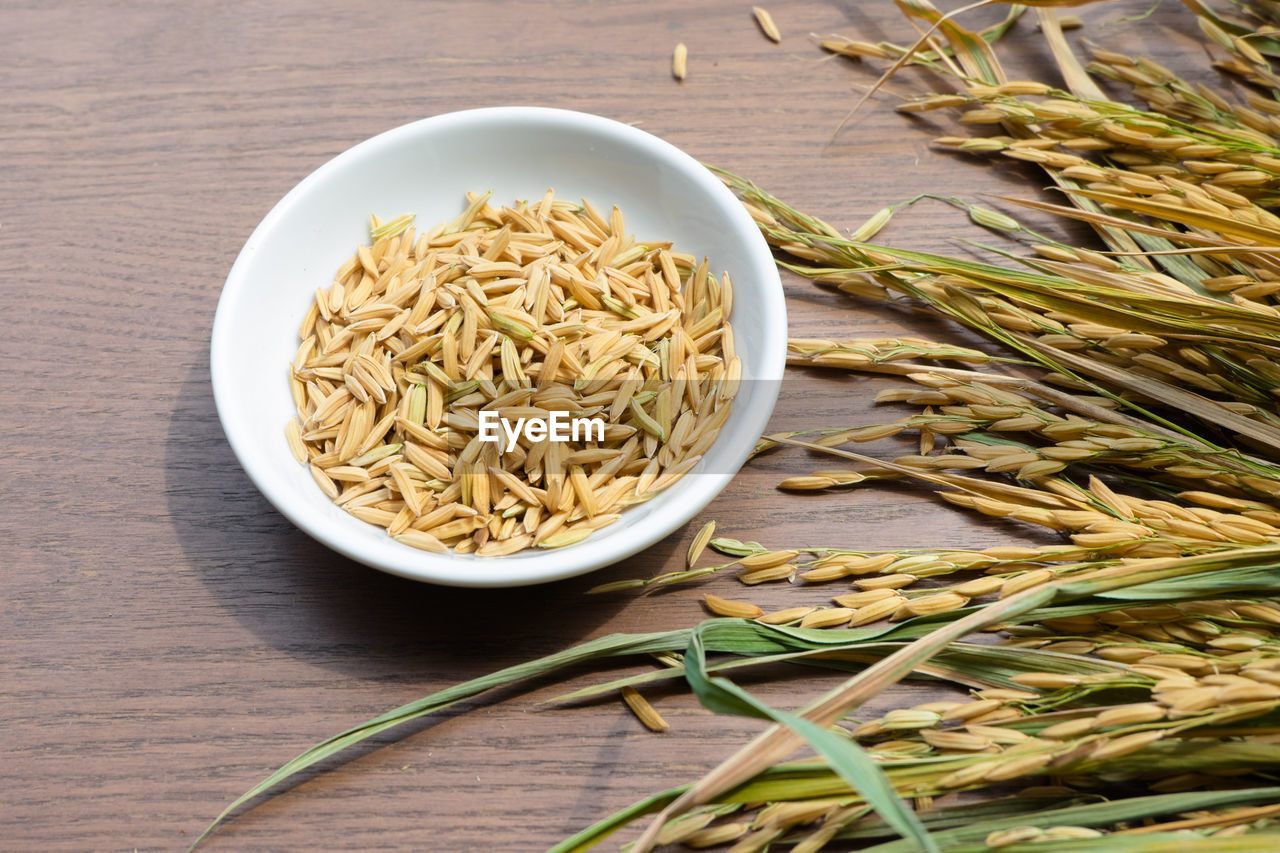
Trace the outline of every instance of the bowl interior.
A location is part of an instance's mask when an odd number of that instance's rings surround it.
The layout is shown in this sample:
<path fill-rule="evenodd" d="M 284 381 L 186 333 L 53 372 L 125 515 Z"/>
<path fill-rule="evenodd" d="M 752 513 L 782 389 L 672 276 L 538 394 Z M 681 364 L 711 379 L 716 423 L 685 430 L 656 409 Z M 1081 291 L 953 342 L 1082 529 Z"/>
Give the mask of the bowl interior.
<path fill-rule="evenodd" d="M 742 465 L 772 410 L 785 357 L 785 316 L 780 283 L 768 249 L 745 211 L 711 173 L 667 143 L 628 126 L 586 114 L 535 108 L 492 108 L 444 115 L 394 129 L 348 150 L 307 177 L 270 212 L 250 238 L 228 277 L 215 320 L 211 354 L 215 398 L 225 431 L 242 465 L 265 496 L 301 529 L 348 557 L 398 575 L 445 584 L 487 586 L 535 583 L 570 576 L 617 561 L 662 538 L 695 515 Z M 673 240 L 677 250 L 709 258 L 713 271 L 728 270 L 736 285 L 732 321 L 745 379 L 728 423 L 698 469 L 654 500 L 625 510 L 623 518 L 574 547 L 495 558 L 428 554 L 402 545 L 330 503 L 288 451 L 283 426 L 294 413 L 285 372 L 297 346 L 297 329 L 317 287 L 328 287 L 336 269 L 366 238 L 370 213 L 387 220 L 411 211 L 422 230 L 462 212 L 466 191 L 492 191 L 495 205 L 540 198 L 549 187 L 562 199 L 586 198 L 603 211 L 616 204 L 639 240 Z"/>

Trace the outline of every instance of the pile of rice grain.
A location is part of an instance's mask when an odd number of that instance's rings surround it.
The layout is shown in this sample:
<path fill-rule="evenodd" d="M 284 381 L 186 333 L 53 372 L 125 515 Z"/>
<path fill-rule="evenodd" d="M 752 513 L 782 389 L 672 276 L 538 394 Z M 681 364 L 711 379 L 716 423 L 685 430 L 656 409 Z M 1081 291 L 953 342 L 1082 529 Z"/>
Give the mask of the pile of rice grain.
<path fill-rule="evenodd" d="M 588 203 L 567 203 L 549 191 L 540 201 L 493 209 L 485 196 L 468 195 L 469 206 L 460 217 L 417 235 L 410 216 L 372 224 L 371 241 L 339 268 L 329 289 L 319 289 L 300 327 L 301 343 L 289 374 L 298 415 L 285 429 L 292 452 L 334 502 L 365 522 L 386 528 L 399 542 L 421 549 L 496 556 L 573 544 L 620 517 L 623 507 L 652 498 L 695 466 L 728 418 L 741 371 L 729 322 L 734 292 L 727 273 L 719 280 L 692 257 L 671 251 L 670 243 L 637 242 L 627 233 L 617 207 L 605 218 Z M 479 411 L 493 410 L 512 422 L 521 417 L 548 418 L 554 411 L 606 421 L 604 441 L 529 441 L 524 435 L 509 453 L 505 435 L 500 443 L 479 441 Z"/>

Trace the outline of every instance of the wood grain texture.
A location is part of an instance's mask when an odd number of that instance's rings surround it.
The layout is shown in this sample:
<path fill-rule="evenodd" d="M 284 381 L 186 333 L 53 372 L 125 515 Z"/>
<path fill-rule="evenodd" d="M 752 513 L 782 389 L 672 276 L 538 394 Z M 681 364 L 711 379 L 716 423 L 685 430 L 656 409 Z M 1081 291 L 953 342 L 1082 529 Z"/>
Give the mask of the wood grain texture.
<path fill-rule="evenodd" d="M 678 627 L 699 619 L 699 593 L 742 594 L 729 577 L 647 598 L 583 598 L 590 585 L 677 568 L 698 522 L 620 567 L 538 589 L 486 592 L 420 586 L 355 565 L 309 540 L 269 507 L 238 467 L 217 423 L 208 380 L 208 335 L 222 280 L 254 224 L 303 176 L 355 142 L 409 120 L 475 105 L 536 104 L 586 110 L 640 125 L 701 159 L 736 171 L 847 230 L 883 206 L 914 194 L 1027 193 L 1044 181 L 1025 166 L 937 154 L 928 146 L 930 123 L 894 115 L 886 93 L 832 138 L 835 127 L 873 71 L 822 55 L 805 34 L 839 32 L 870 40 L 911 37 L 889 2 L 803 0 L 769 7 L 785 37 L 778 46 L 761 37 L 747 5 L 706 0 L 351 4 L 332 1 L 5 3 L 6 50 L 0 61 L 0 316 L 5 318 L 0 424 L 6 447 L 0 583 L 0 849 L 37 850 L 181 850 L 230 799 L 308 744 L 388 708 L 458 681 L 603 633 Z M 642 795 L 693 778 L 727 754 L 758 726 L 706 715 L 684 694 L 651 694 L 673 729 L 650 735 L 615 701 L 587 709 L 539 705 L 559 691 L 549 682 L 459 709 L 335 763 L 226 827 L 208 849 L 535 851 Z M 808 497 L 779 495 L 775 482 L 825 464 L 789 451 L 758 460 L 706 511 L 723 533 L 776 545 L 973 546 L 1026 536 L 1024 529 L 979 523 L 908 487 Z M 794 335 L 956 334 L 904 312 L 871 309 L 787 279 Z M 859 423 L 884 380 L 817 377 L 788 384 L 773 423 L 777 429 Z M 1140 25 L 1114 23 L 1089 30 L 1104 47 L 1145 51 L 1174 68 L 1201 69 L 1191 18 L 1169 3 Z M 952 209 L 925 203 L 884 234 L 923 249 L 952 249 L 951 236 L 973 236 Z M 1048 62 L 1028 19 L 1001 49 L 1014 68 L 1042 68 Z M 826 600 L 832 590 L 770 587 L 752 597 L 776 605 Z M 810 679 L 761 687 L 766 697 L 793 707 L 817 691 Z M 675 41 L 689 44 L 689 79 L 677 85 L 668 68 Z M 1095 24 L 1146 9 L 1141 3 L 1088 10 Z M 909 91 L 910 74 L 889 89 Z"/>

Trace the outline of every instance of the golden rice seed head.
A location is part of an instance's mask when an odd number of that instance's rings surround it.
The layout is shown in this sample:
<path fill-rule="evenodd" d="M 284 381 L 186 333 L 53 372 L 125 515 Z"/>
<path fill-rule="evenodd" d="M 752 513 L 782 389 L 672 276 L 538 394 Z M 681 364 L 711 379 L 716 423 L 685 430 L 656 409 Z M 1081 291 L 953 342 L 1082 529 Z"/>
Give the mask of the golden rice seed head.
<path fill-rule="evenodd" d="M 1029 687 L 1051 689 L 1061 689 L 1076 686 L 1083 682 L 1083 677 L 1079 676 L 1057 673 L 1021 673 L 1010 678 L 1014 682 Z"/>
<path fill-rule="evenodd" d="M 850 234 L 849 239 L 854 242 L 864 242 L 873 238 L 887 225 L 892 218 L 894 212 L 892 208 L 886 207 L 876 212 L 865 222 Z M 879 395 L 876 401 L 881 402 Z"/>
<path fill-rule="evenodd" d="M 968 604 L 969 598 L 951 591 L 947 591 L 914 599 L 910 599 L 902 605 L 901 612 L 907 616 L 919 616 L 936 614 L 961 608 Z M 894 618 L 900 618 L 896 613 Z"/>
<path fill-rule="evenodd" d="M 762 32 L 767 38 L 775 43 L 779 43 L 781 39 L 781 35 L 770 13 L 762 7 L 757 6 L 753 6 L 752 9 L 754 17 Z"/>
<path fill-rule="evenodd" d="M 754 619 L 764 615 L 763 609 L 747 602 L 728 600 L 708 593 L 704 595 L 704 603 L 707 609 L 715 615 L 732 618 Z"/>
<path fill-rule="evenodd" d="M 885 48 L 869 42 L 859 41 L 841 37 L 842 38 L 824 40 L 820 42 L 822 48 L 833 52 L 858 57 L 862 56 L 880 59 L 891 59 L 895 57 Z"/>
<path fill-rule="evenodd" d="M 913 574 L 891 574 L 872 577 L 862 578 L 854 582 L 856 586 L 863 590 L 878 589 L 899 589 L 912 585 L 918 578 Z"/>
<path fill-rule="evenodd" d="M 994 782 L 1005 781 L 1018 778 L 1032 774 L 1048 765 L 1053 758 L 1053 754 L 1033 754 L 1010 759 L 998 763 L 984 775 L 984 780 Z"/>
<path fill-rule="evenodd" d="M 782 490 L 808 491 L 825 489 L 837 485 L 838 481 L 830 477 L 820 476 L 806 476 L 802 475 L 784 479 L 778 484 L 778 488 Z"/>
<path fill-rule="evenodd" d="M 800 573 L 800 577 L 807 582 L 814 583 L 823 583 L 841 579 L 849 575 L 848 570 L 842 566 L 836 565 L 834 566 L 826 566 L 810 569 Z"/>
<path fill-rule="evenodd" d="M 1219 688 L 1187 686 L 1182 688 L 1161 690 L 1154 695 L 1158 702 L 1167 706 L 1175 712 L 1192 713 L 1214 707 L 1217 703 Z M 1188 684 L 1194 685 L 1195 681 Z"/>
<path fill-rule="evenodd" d="M 969 216 L 973 222 L 981 226 L 996 230 L 1013 232 L 1021 230 L 1021 225 L 1011 217 L 988 208 L 977 205 L 970 205 L 968 209 Z"/>
<path fill-rule="evenodd" d="M 1045 838 L 1046 832 L 1038 827 L 1030 826 L 1021 826 L 994 831 L 985 836 L 984 842 L 988 847 L 997 848 L 1039 841 Z"/>
<path fill-rule="evenodd" d="M 657 836 L 657 843 L 661 845 L 675 844 L 684 840 L 702 830 L 716 818 L 716 814 L 709 812 L 703 812 L 683 815 L 667 824 Z"/>
<path fill-rule="evenodd" d="M 1233 609 L 1241 616 L 1270 624 L 1280 625 L 1280 609 L 1271 606 L 1258 603 L 1245 603 L 1243 604 L 1233 605 Z"/>
<path fill-rule="evenodd" d="M 1267 62 L 1265 58 L 1247 39 L 1239 37 L 1231 37 L 1231 43 L 1236 52 L 1254 64 L 1266 66 Z M 1244 111 L 1240 108 L 1239 112 Z"/>
<path fill-rule="evenodd" d="M 685 837 L 682 842 L 685 845 L 697 849 L 702 849 L 720 846 L 736 840 L 747 833 L 750 827 L 748 823 L 727 823 L 704 829 Z"/>
<path fill-rule="evenodd" d="M 564 529 L 550 535 L 537 543 L 538 548 L 549 549 L 559 548 L 579 543 L 588 537 L 592 531 L 584 529 Z"/>
<path fill-rule="evenodd" d="M 1167 709 L 1157 703 L 1142 703 L 1107 709 L 1099 713 L 1095 718 L 1095 727 L 1104 728 L 1133 725 L 1141 723 L 1152 722 L 1165 719 Z"/>
<path fill-rule="evenodd" d="M 1066 641 L 1054 642 L 1047 645 L 1042 648 L 1043 651 L 1074 655 L 1083 655 L 1091 653 L 1098 645 L 1093 642 L 1085 640 L 1068 640 Z"/>
<path fill-rule="evenodd" d="M 1269 684 L 1261 684 L 1249 685 L 1241 684 L 1222 688 L 1215 697 L 1219 703 L 1228 704 L 1250 702 L 1271 702 L 1280 697 L 1280 687 Z"/>
<path fill-rule="evenodd" d="M 970 721 L 964 728 L 971 733 L 980 736 L 990 738 L 995 744 L 1006 745 L 1021 743 L 1032 740 L 1030 736 L 1018 731 L 1005 727 L 976 724 Z"/>
<path fill-rule="evenodd" d="M 896 562 L 897 558 L 896 554 L 882 554 L 880 555 L 849 559 L 844 562 L 846 569 L 852 574 L 871 574 L 881 571 Z"/>
<path fill-rule="evenodd" d="M 743 568 L 752 570 L 769 568 L 790 562 L 798 556 L 800 552 L 793 550 L 783 550 L 779 551 L 768 551 L 755 554 L 742 558 L 739 562 Z"/>
<path fill-rule="evenodd" d="M 775 802 L 762 809 L 753 822 L 752 827 L 757 829 L 771 827 L 777 827 L 780 833 L 785 828 L 793 825 L 811 822 L 843 804 L 843 800 L 833 799 L 810 800 Z"/>
<path fill-rule="evenodd" d="M 686 45 L 681 41 L 674 48 L 672 60 L 672 74 L 677 81 L 684 81 L 687 75 L 687 67 L 688 53 Z"/>
<path fill-rule="evenodd" d="M 942 714 L 963 703 L 953 701 L 936 701 L 918 704 L 911 707 L 916 710 L 929 711 L 936 713 Z"/>
<path fill-rule="evenodd" d="M 1191 674 L 1206 674 L 1214 669 L 1212 660 L 1194 655 L 1174 653 L 1157 654 L 1143 660 L 1143 666 L 1166 668 L 1185 671 Z"/>
<path fill-rule="evenodd" d="M 884 730 L 889 731 L 917 730 L 931 728 L 937 725 L 941 719 L 940 715 L 934 712 L 922 711 L 911 709 L 895 709 L 884 715 L 879 722 Z"/>
<path fill-rule="evenodd" d="M 1045 830 L 1044 841 L 1088 839 L 1103 837 L 1104 833 L 1098 830 L 1081 826 L 1055 826 Z"/>
<path fill-rule="evenodd" d="M 670 726 L 665 720 L 641 694 L 630 686 L 624 686 L 621 691 L 621 695 L 624 702 L 642 724 L 651 731 L 658 732 L 666 731 Z"/>
<path fill-rule="evenodd" d="M 819 608 L 810 606 L 808 607 L 794 607 L 767 613 L 757 618 L 759 622 L 772 625 L 779 625 L 789 623 L 803 618 Z"/>
<path fill-rule="evenodd" d="M 816 610 L 803 618 L 800 623 L 801 628 L 825 628 L 838 627 L 846 624 L 855 613 L 854 609 L 846 608 L 831 608 Z"/>
<path fill-rule="evenodd" d="M 859 725 L 850 732 L 854 738 L 863 738 L 874 737 L 884 733 L 884 729 L 880 722 L 877 720 Z"/>
<path fill-rule="evenodd" d="M 415 548 L 435 553 L 443 553 L 448 550 L 444 544 L 434 536 L 426 532 L 414 530 L 407 530 L 394 538 L 398 541 Z"/>
<path fill-rule="evenodd" d="M 1052 580 L 1056 574 L 1050 569 L 1038 569 L 1006 579 L 1003 584 L 999 597 L 1004 598 L 1025 590 L 1042 585 Z"/>
<path fill-rule="evenodd" d="M 1006 706 L 973 718 L 969 722 L 970 724 L 993 725 L 1017 719 L 1023 716 L 1022 712 L 1016 708 Z"/>
<path fill-rule="evenodd" d="M 761 569 L 749 570 L 738 575 L 738 580 L 742 583 L 749 585 L 755 585 L 761 583 L 779 581 L 789 581 L 794 578 L 796 571 L 796 566 L 789 564 Z"/>
<path fill-rule="evenodd" d="M 931 748 L 923 742 L 898 738 L 880 742 L 869 746 L 869 751 L 880 754 L 888 754 L 898 757 L 926 756 L 932 752 Z"/>
<path fill-rule="evenodd" d="M 1095 728 L 1096 722 L 1092 717 L 1074 719 L 1051 725 L 1040 731 L 1039 736 L 1056 740 L 1068 740 L 1078 737 L 1091 731 Z"/>
<path fill-rule="evenodd" d="M 1180 678 L 1190 680 L 1195 677 L 1191 674 L 1182 670 L 1164 666 L 1148 665 L 1140 663 L 1129 666 L 1129 673 L 1145 676 L 1156 681 L 1162 681 Z M 1167 634 L 1155 636 L 1153 631 L 1153 642 L 1165 642 L 1171 639 Z M 1148 633 L 1144 631 L 1140 632 L 1129 629 L 1131 633 Z M 1199 672 L 1207 671 L 1207 667 Z"/>
<path fill-rule="evenodd" d="M 857 608 L 849 621 L 849 627 L 856 627 L 880 621 L 895 614 L 905 599 L 900 596 L 896 596 L 868 604 Z"/>
<path fill-rule="evenodd" d="M 334 481 L 327 476 L 321 468 L 312 463 L 309 467 L 310 474 L 326 496 L 333 500 L 337 499 L 339 495 L 338 488 Z"/>
<path fill-rule="evenodd" d="M 996 699 L 982 699 L 956 705 L 942 714 L 942 720 L 946 721 L 967 720 L 980 716 L 1002 707 L 1003 701 Z"/>
<path fill-rule="evenodd" d="M 902 558 L 894 562 L 886 571 L 895 574 L 914 574 L 918 572 L 917 577 L 927 575 L 931 569 L 935 569 L 940 565 L 953 568 L 952 564 L 938 560 L 934 555 L 916 555 Z"/>
<path fill-rule="evenodd" d="M 1033 700 L 1038 698 L 1039 694 L 1032 691 L 1018 690 L 1006 688 L 988 688 L 983 690 L 978 694 L 981 698 L 988 699 L 995 699 L 1005 702 L 1017 702 Z"/>
<path fill-rule="evenodd" d="M 1248 651 L 1263 645 L 1266 641 L 1256 636 L 1247 634 L 1231 634 L 1210 639 L 1207 644 L 1211 647 L 1232 651 Z"/>
<path fill-rule="evenodd" d="M 296 418 L 291 418 L 286 425 L 286 437 L 289 448 L 296 461 L 302 464 L 306 464 L 309 459 L 305 444 L 302 439 L 301 429 Z"/>
<path fill-rule="evenodd" d="M 972 598 L 987 595 L 998 592 L 1003 588 L 1005 580 L 997 577 L 989 576 L 978 578 L 952 586 L 951 590 L 961 595 Z"/>
<path fill-rule="evenodd" d="M 698 532 L 691 543 L 686 556 L 686 564 L 690 569 L 694 566 L 713 536 L 717 523 L 713 520 L 706 523 Z"/>
<path fill-rule="evenodd" d="M 1043 459 L 1025 464 L 1019 468 L 1016 475 L 1018 479 L 1034 479 L 1058 473 L 1067 467 L 1066 463 L 1062 461 L 1049 459 Z"/>
<path fill-rule="evenodd" d="M 900 594 L 890 589 L 877 589 L 843 595 L 835 597 L 833 601 L 841 606 L 858 608 L 868 604 L 891 598 L 899 600 L 903 600 Z"/>
<path fill-rule="evenodd" d="M 1105 741 L 1089 755 L 1092 761 L 1100 761 L 1118 758 L 1132 754 L 1161 739 L 1166 731 L 1157 729 L 1136 733 Z"/>
<path fill-rule="evenodd" d="M 997 761 L 983 761 L 964 767 L 945 775 L 938 779 L 936 785 L 939 790 L 966 788 L 982 782 L 985 778 L 986 774 L 996 766 Z"/>
<path fill-rule="evenodd" d="M 1000 122 L 1004 120 L 1008 117 L 1003 110 L 992 108 L 977 108 L 968 110 L 961 114 L 958 121 L 963 124 L 992 124 Z"/>
<path fill-rule="evenodd" d="M 963 151 L 985 153 L 1005 150 L 1008 146 L 1005 141 L 994 137 L 971 137 L 959 143 L 958 148 Z"/>
<path fill-rule="evenodd" d="M 959 731 L 926 729 L 921 731 L 922 738 L 930 745 L 938 749 L 952 750 L 966 752 L 980 752 L 993 746 L 993 742 L 987 738 Z"/>

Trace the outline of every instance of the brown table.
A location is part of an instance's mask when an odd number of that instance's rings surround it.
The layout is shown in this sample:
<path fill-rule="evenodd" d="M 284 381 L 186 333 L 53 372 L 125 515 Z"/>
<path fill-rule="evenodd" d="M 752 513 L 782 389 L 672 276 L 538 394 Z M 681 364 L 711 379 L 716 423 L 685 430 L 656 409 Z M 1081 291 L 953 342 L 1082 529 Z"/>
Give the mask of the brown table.
<path fill-rule="evenodd" d="M 536 104 L 584 110 L 639 124 L 705 161 L 738 171 L 844 229 L 910 194 L 1028 193 L 1044 179 L 1020 164 L 970 160 L 932 151 L 927 130 L 952 130 L 896 115 L 883 95 L 833 138 L 836 125 L 873 72 L 821 54 L 806 34 L 839 32 L 873 40 L 910 34 L 888 2 L 779 2 L 771 8 L 785 39 L 776 46 L 759 35 L 746 3 L 668 2 L 343 3 L 327 1 L 53 4 L 7 3 L 0 73 L 0 316 L 5 320 L 0 428 L 5 450 L 0 586 L 0 849 L 29 850 L 181 850 L 232 797 L 312 742 L 383 710 L 461 680 L 604 633 L 684 627 L 700 618 L 700 592 L 744 595 L 729 576 L 650 598 L 582 596 L 594 583 L 678 569 L 695 524 L 616 568 L 541 588 L 486 592 L 435 588 L 388 577 L 336 556 L 294 529 L 255 492 L 223 439 L 211 397 L 207 362 L 210 325 L 223 278 L 252 227 L 293 184 L 332 156 L 370 135 L 424 116 L 480 105 Z M 535 851 L 644 794 L 693 778 L 739 745 L 758 724 L 709 716 L 682 692 L 650 694 L 673 725 L 666 735 L 648 734 L 617 701 L 580 709 L 538 704 L 559 692 L 546 682 L 438 717 L 336 762 L 222 829 L 208 849 Z M 791 451 L 758 460 L 705 512 L 725 533 L 781 547 L 801 542 L 867 547 L 980 546 L 1027 535 L 1021 528 L 978 523 L 911 486 L 812 496 L 783 496 L 772 489 L 781 477 L 832 465 Z M 792 333 L 817 337 L 949 332 L 904 311 L 868 308 L 787 277 Z M 789 382 L 773 423 L 777 429 L 868 422 L 877 379 L 837 377 Z M 1145 50 L 1179 69 L 1203 66 L 1190 15 L 1169 3 L 1145 22 L 1091 28 L 1103 46 Z M 964 226 L 955 211 L 926 203 L 884 235 L 920 248 L 949 249 Z M 1029 16 L 1001 49 L 1014 68 L 1046 63 Z M 827 601 L 832 589 L 773 587 L 749 595 L 771 606 Z M 759 688 L 766 698 L 794 707 L 817 689 L 810 675 Z M 668 72 L 675 42 L 689 44 L 689 79 L 677 85 Z M 1087 11 L 1092 22 L 1146 9 L 1144 2 Z M 902 700 L 882 697 L 867 715 Z M 907 93 L 911 75 L 889 87 Z"/>

